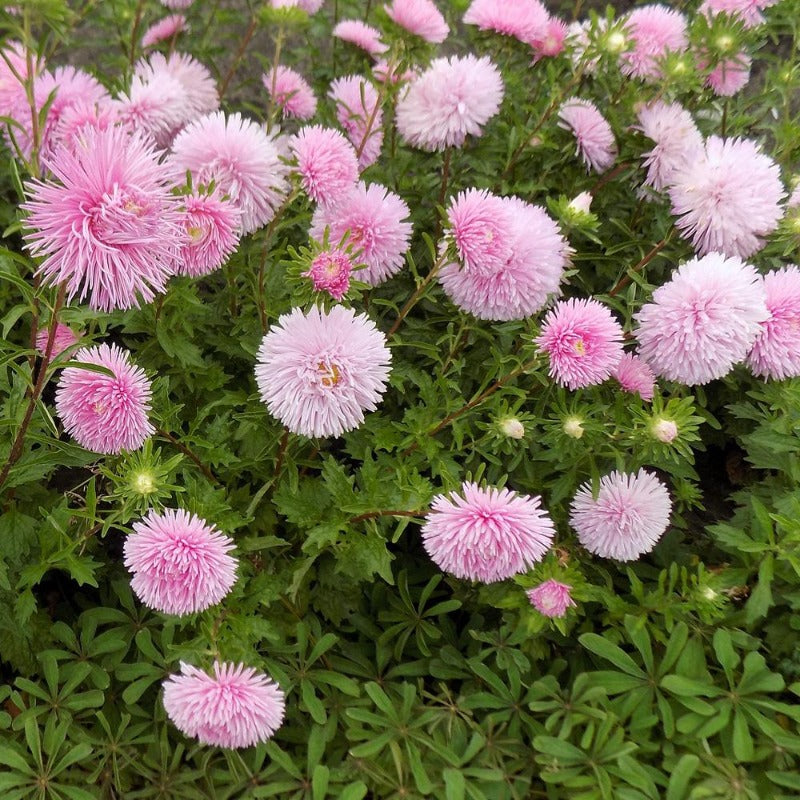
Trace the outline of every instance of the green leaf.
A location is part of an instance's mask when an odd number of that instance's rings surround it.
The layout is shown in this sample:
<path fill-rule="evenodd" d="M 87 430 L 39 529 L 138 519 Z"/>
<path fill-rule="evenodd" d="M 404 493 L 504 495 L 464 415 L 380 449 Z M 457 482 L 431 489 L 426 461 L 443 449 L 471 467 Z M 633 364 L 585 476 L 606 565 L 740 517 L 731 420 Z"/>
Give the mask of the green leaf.
<path fill-rule="evenodd" d="M 597 634 L 587 632 L 579 637 L 580 643 L 587 649 L 612 663 L 625 673 L 638 677 L 644 680 L 647 676 L 623 650 Z"/>
<path fill-rule="evenodd" d="M 665 800 L 687 800 L 688 794 L 689 784 L 700 763 L 699 757 L 693 754 L 684 754 L 670 771 L 670 777 Z"/>

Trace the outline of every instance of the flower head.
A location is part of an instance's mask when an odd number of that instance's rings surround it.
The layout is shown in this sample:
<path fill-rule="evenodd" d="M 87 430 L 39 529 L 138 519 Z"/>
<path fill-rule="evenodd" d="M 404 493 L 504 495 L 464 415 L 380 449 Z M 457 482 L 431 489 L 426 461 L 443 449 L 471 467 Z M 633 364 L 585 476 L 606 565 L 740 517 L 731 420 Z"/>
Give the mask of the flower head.
<path fill-rule="evenodd" d="M 727 14 L 741 20 L 748 29 L 761 24 L 766 20 L 761 12 L 765 9 L 776 4 L 779 0 L 704 0 L 700 6 L 699 11 L 711 17 L 721 13 Z"/>
<path fill-rule="evenodd" d="M 287 67 L 278 65 L 275 71 L 262 75 L 262 82 L 268 93 L 277 105 L 281 108 L 283 117 L 294 118 L 302 120 L 310 120 L 316 112 L 317 106 L 317 100 L 311 87 L 299 73 Z"/>
<path fill-rule="evenodd" d="M 621 69 L 624 74 L 656 81 L 663 72 L 659 61 L 671 52 L 682 52 L 688 47 L 687 24 L 685 16 L 680 12 L 660 4 L 654 4 L 636 8 L 628 14 L 625 25 L 625 29 L 633 45 L 632 49 L 621 55 Z"/>
<path fill-rule="evenodd" d="M 564 102 L 558 114 L 562 127 L 572 132 L 576 140 L 576 155 L 580 155 L 588 169 L 593 169 L 598 172 L 603 172 L 613 164 L 617 154 L 616 144 L 613 132 L 608 122 L 592 102 L 573 97 Z"/>
<path fill-rule="evenodd" d="M 624 353 L 617 365 L 611 372 L 612 377 L 617 381 L 625 392 L 638 394 L 643 400 L 648 401 L 653 399 L 655 383 L 655 375 L 647 362 L 638 356 L 628 353 Z"/>
<path fill-rule="evenodd" d="M 567 23 L 562 20 L 555 17 L 550 17 L 544 29 L 535 37 L 529 42 L 534 52 L 534 62 L 546 57 L 554 57 L 563 51 L 568 33 L 569 29 Z"/>
<path fill-rule="evenodd" d="M 591 482 L 584 484 L 574 497 L 570 511 L 570 523 L 577 532 L 579 540 L 588 551 L 596 555 L 621 561 L 631 561 L 652 550 L 668 527 L 671 510 L 671 501 L 667 489 L 656 476 L 644 470 L 634 474 L 614 472 L 601 478 L 597 496 L 593 498 Z"/>
<path fill-rule="evenodd" d="M 553 543 L 554 525 L 541 505 L 540 498 L 518 494 L 506 488 L 482 488 L 474 483 L 463 483 L 460 494 L 439 495 L 435 497 L 422 529 L 424 547 L 431 558 L 441 569 L 463 579 L 468 579 L 491 583 L 503 580 L 526 570 L 541 559 Z"/>
<path fill-rule="evenodd" d="M 386 52 L 387 47 L 381 40 L 379 31 L 373 27 L 359 20 L 342 20 L 333 28 L 333 35 L 338 38 L 362 49 L 372 56 L 376 56 Z"/>
<path fill-rule="evenodd" d="M 338 249 L 329 249 L 321 252 L 314 258 L 308 271 L 301 274 L 311 279 L 315 291 L 326 291 L 337 301 L 341 300 L 349 289 L 351 273 L 354 265 L 346 251 Z"/>
<path fill-rule="evenodd" d="M 141 75 L 134 74 L 127 92 L 120 94 L 113 102 L 114 112 L 118 120 L 131 130 L 141 133 L 152 140 L 153 144 L 161 148 L 166 147 L 184 123 L 186 115 L 185 107 L 186 93 L 179 81 L 172 76 L 162 75 L 158 81 L 150 81 Z"/>
<path fill-rule="evenodd" d="M 306 314 L 298 308 L 282 316 L 263 339 L 257 356 L 256 379 L 263 400 L 272 414 L 284 423 L 290 431 L 312 437 L 338 436 L 359 426 L 364 421 L 364 410 L 375 410 L 386 388 L 391 357 L 384 335 L 367 316 L 338 305 L 326 312 L 314 306 Z"/>
<path fill-rule="evenodd" d="M 768 317 L 764 285 L 754 268 L 735 257 L 728 258 L 718 253 L 711 253 L 703 257 L 686 262 L 676 270 L 670 281 L 655 290 L 652 301 L 644 305 L 635 316 L 641 355 L 660 376 L 689 385 L 703 384 L 726 375 L 736 363 L 744 360 Z"/>
<path fill-rule="evenodd" d="M 96 453 L 111 454 L 138 449 L 155 430 L 147 418 L 150 408 L 151 386 L 143 370 L 132 364 L 128 353 L 115 345 L 104 345 L 81 349 L 74 356 L 76 361 L 107 368 L 112 376 L 80 367 L 69 367 L 64 369 L 58 383 L 55 400 L 56 410 L 67 432 L 83 447 Z"/>
<path fill-rule="evenodd" d="M 167 279 L 174 270 L 182 238 L 178 200 L 171 195 L 168 186 L 168 175 L 148 141 L 140 135 L 130 135 L 124 129 L 113 127 L 104 130 L 85 128 L 71 148 L 62 147 L 48 166 L 55 178 L 27 184 L 29 199 L 22 207 L 28 212 L 26 243 L 32 255 L 44 258 L 37 271 L 48 285 L 65 283 L 69 300 L 78 295 L 82 301 L 88 294 L 90 307 L 102 310 L 125 309 L 153 299 L 154 293 L 164 291 Z"/>
<path fill-rule="evenodd" d="M 390 18 L 399 26 L 431 43 L 440 43 L 445 40 L 449 32 L 449 27 L 432 0 L 394 0 L 384 7 Z"/>
<path fill-rule="evenodd" d="M 70 327 L 62 323 L 57 322 L 55 331 L 51 347 L 50 358 L 51 361 L 63 352 L 77 343 L 81 337 L 76 334 Z M 46 352 L 50 334 L 49 327 L 45 326 L 37 331 L 35 339 L 36 349 L 43 357 Z"/>
<path fill-rule="evenodd" d="M 28 60 L 25 48 L 17 41 L 5 41 L 0 46 L 2 53 L 0 57 L 0 116 L 8 116 L 14 118 L 20 117 L 20 122 L 26 106 L 30 116 L 30 109 L 27 102 L 26 91 L 24 83 L 28 78 Z M 37 56 L 31 53 L 34 74 L 38 74 L 44 68 L 44 64 L 37 61 Z"/>
<path fill-rule="evenodd" d="M 761 324 L 756 339 L 748 356 L 747 362 L 755 375 L 766 378 L 782 379 L 800 376 L 800 268 L 794 265 L 767 272 L 763 279 L 769 318 Z"/>
<path fill-rule="evenodd" d="M 303 128 L 290 142 L 290 148 L 296 160 L 303 188 L 311 199 L 325 205 L 337 202 L 354 186 L 358 179 L 358 163 L 354 149 L 340 132 L 317 125 Z"/>
<path fill-rule="evenodd" d="M 337 79 L 331 84 L 329 95 L 335 102 L 337 119 L 346 132 L 349 140 L 359 152 L 359 166 L 363 169 L 375 162 L 379 156 L 383 141 L 383 119 L 379 95 L 373 84 L 363 77 L 355 75 Z"/>
<path fill-rule="evenodd" d="M 732 58 L 722 60 L 707 76 L 705 82 L 718 96 L 729 97 L 739 92 L 749 82 L 752 59 L 747 53 L 743 52 Z M 700 63 L 699 67 L 704 68 L 704 64 Z"/>
<path fill-rule="evenodd" d="M 285 699 L 280 687 L 267 676 L 241 664 L 217 662 L 213 666 L 213 676 L 182 662 L 180 674 L 170 676 L 164 683 L 163 703 L 168 716 L 178 729 L 188 736 L 198 739 L 203 744 L 228 748 L 244 748 L 269 740 L 282 724 L 285 712 Z"/>
<path fill-rule="evenodd" d="M 544 36 L 549 20 L 548 11 L 539 0 L 473 0 L 463 17 L 464 23 L 476 25 L 480 30 L 489 30 L 515 38 L 524 43 L 529 43 Z"/>
<path fill-rule="evenodd" d="M 442 150 L 449 146 L 462 147 L 467 135 L 480 136 L 486 123 L 498 112 L 504 93 L 503 83 L 499 70 L 487 57 L 479 58 L 471 54 L 464 57 L 436 58 L 428 69 L 410 84 L 399 100 L 396 108 L 397 128 L 403 138 L 413 146 L 428 151 Z"/>
<path fill-rule="evenodd" d="M 141 46 L 144 50 L 161 42 L 171 40 L 186 29 L 186 17 L 181 14 L 172 14 L 163 18 L 148 28 L 141 40 Z"/>
<path fill-rule="evenodd" d="M 678 436 L 679 432 L 678 426 L 674 420 L 662 418 L 658 418 L 652 421 L 650 428 L 651 434 L 654 438 L 663 443 L 671 443 Z"/>
<path fill-rule="evenodd" d="M 347 234 L 349 243 L 359 254 L 357 259 L 365 264 L 366 268 L 357 273 L 358 280 L 377 286 L 399 271 L 403 267 L 412 232 L 412 224 L 406 221 L 410 213 L 407 205 L 400 197 L 378 184 L 367 185 L 361 181 L 341 198 L 339 202 L 329 207 L 318 207 L 312 219 L 310 236 L 321 242 L 328 227 L 330 241 L 339 242 Z"/>
<path fill-rule="evenodd" d="M 193 182 L 207 185 L 212 181 L 241 209 L 243 234 L 251 233 L 266 224 L 272 219 L 288 188 L 286 180 L 287 167 L 281 162 L 279 151 L 273 139 L 256 123 L 236 113 L 226 117 L 222 111 L 201 117 L 190 124 L 174 139 L 170 163 L 176 180 L 181 183 L 187 171 L 192 172 Z"/>
<path fill-rule="evenodd" d="M 607 307 L 592 299 L 571 299 L 558 303 L 546 316 L 536 343 L 549 356 L 550 364 L 549 374 L 560 384 L 573 390 L 600 383 L 607 379 L 622 357 L 622 329 Z"/>
<path fill-rule="evenodd" d="M 206 275 L 223 266 L 238 245 L 240 238 L 241 213 L 237 207 L 221 196 L 218 190 L 210 194 L 202 194 L 196 191 L 182 198 L 184 207 L 182 218 L 186 236 L 180 255 L 179 272 L 195 277 Z"/>
<path fill-rule="evenodd" d="M 527 597 L 536 610 L 545 616 L 552 618 L 561 618 L 565 616 L 569 608 L 576 605 L 571 596 L 571 586 L 552 579 L 543 582 L 534 588 L 527 591 Z"/>
<path fill-rule="evenodd" d="M 762 152 L 754 141 L 739 139 L 723 139 L 712 135 L 706 142 L 705 151 L 673 175 L 669 193 L 672 203 L 672 212 L 677 216 L 676 225 L 691 240 L 700 256 L 714 251 L 746 259 L 764 246 L 763 237 L 775 230 L 783 213 L 780 203 L 784 193 L 777 164 Z"/>
<path fill-rule="evenodd" d="M 131 587 L 139 599 L 150 608 L 166 613 L 180 616 L 199 612 L 217 604 L 229 593 L 236 580 L 236 560 L 228 552 L 234 548 L 233 541 L 201 518 L 184 510 L 166 509 L 160 513 L 151 510 L 144 519 L 133 525 L 134 532 L 127 537 L 124 546 L 125 565 L 132 574 Z"/>

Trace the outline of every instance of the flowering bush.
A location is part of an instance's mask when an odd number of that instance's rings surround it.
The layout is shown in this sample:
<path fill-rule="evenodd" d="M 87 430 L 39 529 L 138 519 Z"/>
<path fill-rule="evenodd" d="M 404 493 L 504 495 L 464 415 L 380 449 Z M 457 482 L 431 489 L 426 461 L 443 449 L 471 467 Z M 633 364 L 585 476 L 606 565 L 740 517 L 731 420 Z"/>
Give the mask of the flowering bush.
<path fill-rule="evenodd" d="M 2 427 L 0 431 L 0 784 L 3 797 L 75 800 L 94 798 L 382 798 L 640 800 L 789 800 L 800 795 L 800 635 L 800 247 L 799 0 L 724 0 L 602 9 L 526 0 L 270 0 L 221 3 L 208 0 L 25 0 L 0 12 Z"/>

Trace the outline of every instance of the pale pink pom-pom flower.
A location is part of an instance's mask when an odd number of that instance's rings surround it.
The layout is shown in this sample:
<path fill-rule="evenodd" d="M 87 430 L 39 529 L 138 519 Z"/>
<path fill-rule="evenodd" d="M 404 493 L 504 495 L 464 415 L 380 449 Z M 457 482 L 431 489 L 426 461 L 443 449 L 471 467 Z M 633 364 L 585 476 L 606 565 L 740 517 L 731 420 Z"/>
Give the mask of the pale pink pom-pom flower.
<path fill-rule="evenodd" d="M 311 437 L 338 436 L 359 426 L 364 421 L 364 410 L 374 411 L 386 388 L 391 357 L 384 335 L 365 314 L 358 314 L 352 309 L 338 305 L 326 312 L 314 306 L 306 313 L 298 308 L 282 316 L 264 337 L 258 352 L 255 374 L 261 395 L 271 414 L 277 418 L 292 432 Z"/>
<path fill-rule="evenodd" d="M 549 20 L 548 11 L 539 0 L 473 0 L 464 15 L 463 20 L 466 24 L 476 25 L 480 30 L 489 30 L 513 37 L 526 44 L 544 37 Z"/>
<path fill-rule="evenodd" d="M 81 447 L 101 454 L 117 454 L 124 450 L 138 450 L 155 430 L 148 418 L 151 395 L 151 386 L 143 370 L 131 363 L 128 352 L 116 346 L 103 345 L 80 349 L 74 356 L 74 360 L 107 368 L 113 376 L 78 367 L 65 368 L 58 382 L 55 399 L 56 411 L 64 425 L 65 431 L 73 437 Z"/>
<path fill-rule="evenodd" d="M 303 189 L 313 201 L 326 205 L 339 201 L 358 181 L 358 163 L 354 149 L 341 133 L 335 130 L 317 125 L 303 128 L 290 141 L 290 148 L 297 163 Z"/>
<path fill-rule="evenodd" d="M 305 79 L 298 72 L 279 64 L 275 70 L 262 76 L 262 82 L 273 101 L 280 107 L 284 118 L 295 118 L 306 121 L 312 118 L 316 112 L 317 106 L 317 101 L 312 89 Z"/>
<path fill-rule="evenodd" d="M 688 46 L 687 24 L 686 17 L 680 12 L 660 4 L 641 6 L 630 12 L 625 21 L 625 30 L 633 44 L 633 48 L 621 54 L 621 69 L 624 74 L 656 81 L 663 74 L 659 61 L 672 52 L 683 52 Z"/>
<path fill-rule="evenodd" d="M 651 302 L 644 305 L 635 316 L 638 326 L 636 333 L 640 346 L 640 353 L 658 375 L 689 385 L 703 384 L 726 375 L 735 364 L 744 360 L 769 315 L 763 281 L 754 268 L 735 257 L 727 258 L 719 253 L 711 253 L 703 257 L 686 262 L 674 272 L 670 281 L 656 289 Z"/>
<path fill-rule="evenodd" d="M 612 377 L 618 382 L 623 391 L 633 394 L 637 393 L 644 401 L 651 401 L 654 395 L 655 381 L 655 375 L 646 361 L 634 354 L 624 353 L 617 365 L 611 372 Z"/>
<path fill-rule="evenodd" d="M 539 348 L 548 354 L 550 364 L 549 373 L 559 384 L 572 390 L 601 383 L 608 378 L 621 359 L 623 330 L 608 308 L 594 299 L 571 299 L 557 303 L 548 313 L 543 323 L 540 334 L 535 341 Z"/>
<path fill-rule="evenodd" d="M 359 20 L 342 20 L 333 28 L 333 36 L 360 48 L 372 56 L 376 56 L 385 52 L 388 48 L 381 40 L 379 31 L 373 27 Z"/>
<path fill-rule="evenodd" d="M 181 673 L 170 676 L 163 684 L 163 702 L 167 715 L 180 731 L 204 744 L 232 749 L 250 747 L 271 738 L 281 725 L 285 714 L 285 698 L 281 688 L 266 675 L 244 665 L 214 661 L 213 676 L 181 661 Z"/>
<path fill-rule="evenodd" d="M 767 272 L 763 279 L 766 296 L 766 302 L 769 318 L 762 323 L 754 344 L 748 356 L 747 362 L 754 374 L 760 377 L 778 379 L 792 378 L 800 376 L 800 269 L 793 264 L 783 268 Z"/>
<path fill-rule="evenodd" d="M 138 598 L 148 607 L 168 614 L 181 616 L 202 611 L 217 604 L 229 593 L 235 582 L 237 561 L 228 552 L 234 548 L 233 541 L 201 518 L 184 510 L 166 509 L 160 514 L 151 509 L 145 518 L 133 525 L 133 533 L 127 536 L 124 546 L 124 563 L 132 574 L 131 587 Z"/>
<path fill-rule="evenodd" d="M 474 483 L 465 482 L 460 493 L 453 492 L 435 497 L 422 529 L 423 544 L 429 556 L 441 569 L 459 578 L 491 583 L 503 580 L 525 571 L 542 559 L 552 544 L 554 536 L 554 526 L 546 511 L 541 508 L 541 498 L 518 494 L 507 488 L 482 488 Z"/>
<path fill-rule="evenodd" d="M 747 28 L 751 28 L 761 24 L 765 21 L 763 10 L 776 4 L 779 0 L 704 0 L 698 10 L 710 17 L 720 13 L 725 13 L 742 21 Z"/>
<path fill-rule="evenodd" d="M 534 62 L 546 57 L 555 57 L 563 51 L 568 33 L 568 27 L 567 23 L 560 19 L 555 17 L 550 17 L 543 31 L 529 42 L 534 52 Z"/>
<path fill-rule="evenodd" d="M 308 271 L 301 275 L 310 278 L 315 291 L 326 291 L 333 298 L 338 301 L 342 299 L 350 287 L 350 277 L 353 270 L 353 264 L 350 257 L 346 251 L 334 248 L 322 251 L 314 257 Z"/>
<path fill-rule="evenodd" d="M 28 77 L 28 60 L 25 48 L 17 41 L 6 41 L 0 47 L 2 54 L 0 58 L 0 115 L 15 118 L 19 117 L 18 121 L 24 125 L 22 117 L 26 106 L 30 117 L 30 109 L 27 102 L 26 93 L 24 82 Z M 38 75 L 44 67 L 43 63 L 38 61 L 36 55 L 32 53 L 31 58 L 34 75 Z"/>
<path fill-rule="evenodd" d="M 149 27 L 142 37 L 141 42 L 141 47 L 145 49 L 149 48 L 161 42 L 172 39 L 182 32 L 187 29 L 186 18 L 183 14 L 172 14 L 163 18 Z"/>
<path fill-rule="evenodd" d="M 741 52 L 735 57 L 721 61 L 706 77 L 705 82 L 718 96 L 729 97 L 739 92 L 749 82 L 752 59 L 747 53 Z M 703 64 L 699 64 L 700 68 L 704 68 Z"/>
<path fill-rule="evenodd" d="M 570 523 L 577 533 L 580 543 L 590 552 L 596 555 L 621 561 L 631 561 L 652 550 L 668 527 L 672 505 L 667 488 L 656 476 L 642 469 L 636 474 L 615 471 L 601 478 L 597 496 L 593 497 L 591 481 L 584 484 L 575 495 L 570 510 Z"/>
<path fill-rule="evenodd" d="M 357 273 L 357 279 L 373 286 L 381 284 L 403 267 L 405 254 L 408 249 L 412 230 L 412 224 L 406 221 L 410 213 L 407 204 L 398 196 L 379 184 L 367 185 L 361 181 L 337 203 L 329 207 L 319 207 L 312 218 L 310 236 L 318 241 L 323 241 L 325 229 L 329 228 L 329 240 L 337 244 L 346 234 L 348 243 L 366 267 Z"/>
<path fill-rule="evenodd" d="M 440 12 L 431 0 L 393 0 L 389 5 L 384 6 L 386 13 L 399 26 L 431 43 L 440 43 L 444 41 L 449 33 L 449 27 Z"/>
<path fill-rule="evenodd" d="M 63 352 L 77 343 L 81 337 L 76 334 L 70 327 L 58 321 L 51 346 L 50 359 L 52 361 Z M 35 339 L 36 349 L 39 354 L 44 356 L 46 352 L 50 333 L 49 328 L 46 326 L 41 328 L 37 331 Z"/>
<path fill-rule="evenodd" d="M 397 103 L 396 112 L 397 128 L 403 138 L 414 147 L 430 151 L 442 150 L 451 146 L 462 147 L 467 135 L 480 136 L 486 123 L 498 112 L 504 95 L 504 86 L 499 70 L 487 57 L 479 58 L 471 54 L 466 57 L 435 58 L 429 68 L 410 84 Z"/>
<path fill-rule="evenodd" d="M 566 614 L 568 609 L 577 606 L 571 596 L 572 587 L 550 578 L 526 592 L 528 599 L 535 609 L 545 616 L 551 618 L 563 618 Z"/>
<path fill-rule="evenodd" d="M 65 283 L 68 299 L 89 297 L 90 308 L 106 311 L 130 308 L 153 299 L 155 292 L 164 292 L 167 278 L 174 272 L 182 237 L 178 200 L 168 190 L 168 175 L 148 141 L 121 128 L 112 127 L 105 130 L 85 128 L 71 148 L 62 147 L 48 166 L 55 179 L 27 183 L 29 199 L 22 207 L 27 213 L 25 243 L 32 255 L 44 258 L 37 271 L 48 285 Z"/>
<path fill-rule="evenodd" d="M 673 214 L 677 216 L 676 227 L 691 240 L 700 256 L 715 251 L 730 256 L 748 257 L 764 247 L 763 237 L 775 230 L 784 212 L 780 204 L 784 194 L 778 165 L 762 152 L 756 142 L 743 139 L 726 139 L 712 136 L 707 139 L 705 150 L 682 169 L 673 174 L 669 191 Z"/>
<path fill-rule="evenodd" d="M 134 74 L 127 91 L 119 95 L 113 102 L 114 111 L 119 121 L 131 130 L 141 133 L 151 139 L 154 144 L 160 148 L 166 147 L 184 123 L 186 116 L 186 93 L 182 85 L 175 77 L 168 75 L 161 75 L 158 81 L 149 81 L 143 75 Z"/>
<path fill-rule="evenodd" d="M 201 194 L 197 192 L 183 197 L 183 225 L 187 235 L 180 254 L 179 273 L 197 277 L 209 274 L 224 265 L 238 245 L 240 238 L 241 213 L 238 208 L 220 195 L 216 189 L 212 194 Z"/>
<path fill-rule="evenodd" d="M 614 134 L 606 119 L 592 102 L 574 97 L 564 102 L 559 111 L 560 126 L 572 132 L 576 140 L 576 155 L 580 155 L 589 170 L 593 169 L 598 172 L 606 171 L 613 163 L 617 154 L 617 149 Z"/>
<path fill-rule="evenodd" d="M 380 107 L 381 99 L 373 84 L 362 76 L 354 75 L 337 79 L 331 84 L 329 95 L 336 104 L 336 113 L 338 122 L 344 129 L 353 147 L 361 151 L 358 155 L 359 166 L 363 169 L 374 163 L 379 157 L 383 141 L 383 115 Z"/>

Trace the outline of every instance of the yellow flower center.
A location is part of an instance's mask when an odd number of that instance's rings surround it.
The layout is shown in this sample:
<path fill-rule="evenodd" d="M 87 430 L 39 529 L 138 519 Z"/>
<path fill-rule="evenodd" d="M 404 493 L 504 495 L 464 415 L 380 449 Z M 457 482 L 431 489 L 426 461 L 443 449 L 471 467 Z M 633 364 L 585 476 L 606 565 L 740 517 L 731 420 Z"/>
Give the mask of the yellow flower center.
<path fill-rule="evenodd" d="M 582 339 L 577 339 L 573 346 L 577 354 L 581 356 L 585 355 L 586 351 L 584 343 Z"/>
<path fill-rule="evenodd" d="M 333 363 L 327 364 L 324 362 L 318 362 L 317 369 L 321 376 L 321 381 L 322 385 L 328 388 L 335 386 L 339 383 L 341 376 L 340 371 L 337 365 Z"/>

